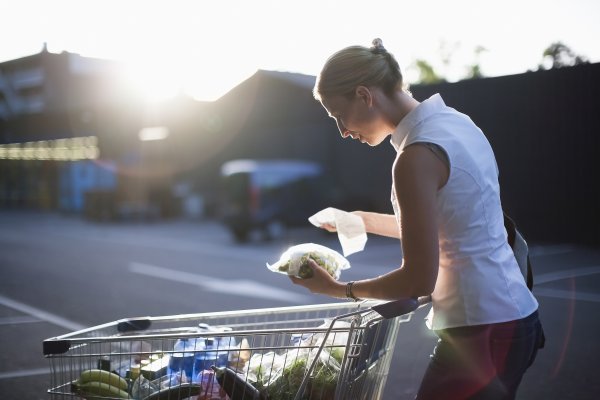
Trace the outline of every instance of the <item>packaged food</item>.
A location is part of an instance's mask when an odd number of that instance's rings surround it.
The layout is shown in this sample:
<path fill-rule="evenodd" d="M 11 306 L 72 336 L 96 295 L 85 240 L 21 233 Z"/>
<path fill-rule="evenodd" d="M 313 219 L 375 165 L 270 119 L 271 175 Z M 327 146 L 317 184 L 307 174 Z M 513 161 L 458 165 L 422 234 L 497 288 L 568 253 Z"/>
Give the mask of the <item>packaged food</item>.
<path fill-rule="evenodd" d="M 311 277 L 313 272 L 308 264 L 308 260 L 311 259 L 319 265 L 327 270 L 334 279 L 338 280 L 342 270 L 350 268 L 350 264 L 348 260 L 336 251 L 324 246 L 313 243 L 303 243 L 289 248 L 284 252 L 276 263 L 266 265 L 271 271 L 294 276 L 305 279 Z"/>

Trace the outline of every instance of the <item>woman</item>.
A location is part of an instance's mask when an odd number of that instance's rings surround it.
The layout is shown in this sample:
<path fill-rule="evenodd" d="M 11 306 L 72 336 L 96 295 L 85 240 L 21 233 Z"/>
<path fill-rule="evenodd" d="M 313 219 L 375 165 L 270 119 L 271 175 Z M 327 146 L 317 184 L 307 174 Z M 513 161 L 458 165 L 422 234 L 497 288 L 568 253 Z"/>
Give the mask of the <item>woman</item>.
<path fill-rule="evenodd" d="M 352 46 L 337 52 L 328 59 L 317 79 L 314 94 L 337 124 L 342 137 L 355 139 L 374 147 L 390 136 L 397 155 L 393 167 L 392 203 L 395 215 L 355 211 L 364 221 L 368 233 L 401 238 L 403 259 L 400 267 L 382 276 L 354 282 L 338 282 L 314 262 L 310 264 L 316 274 L 310 279 L 291 278 L 294 283 L 306 287 L 312 292 L 340 298 L 393 300 L 404 297 L 432 296 L 432 309 L 428 317 L 428 327 L 436 332 L 439 337 L 416 399 L 513 399 L 525 371 L 535 358 L 541 338 L 541 326 L 537 313 L 538 304 L 526 285 L 507 239 L 499 193 L 498 171 L 493 152 L 485 136 L 468 117 L 445 105 L 438 94 L 420 103 L 404 90 L 402 77 L 397 61 L 383 46 L 380 39 L 375 39 L 371 48 Z M 332 226 L 322 226 L 333 232 Z"/>

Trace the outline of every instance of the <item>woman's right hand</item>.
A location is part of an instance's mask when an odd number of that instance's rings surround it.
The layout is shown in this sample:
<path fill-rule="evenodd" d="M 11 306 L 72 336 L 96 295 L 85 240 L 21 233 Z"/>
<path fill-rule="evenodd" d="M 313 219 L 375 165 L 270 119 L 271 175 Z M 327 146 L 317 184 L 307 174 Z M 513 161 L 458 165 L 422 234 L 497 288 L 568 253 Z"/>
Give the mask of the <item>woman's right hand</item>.
<path fill-rule="evenodd" d="M 321 225 L 320 224 L 320 228 L 327 230 L 329 232 L 337 232 L 337 228 L 334 224 L 326 223 Z M 363 221 L 364 223 L 365 219 L 364 212 L 362 211 L 352 211 L 351 214 L 355 215 L 360 217 Z"/>
<path fill-rule="evenodd" d="M 337 232 L 337 229 L 335 225 L 327 223 L 320 225 L 320 228 L 327 230 L 329 232 Z"/>

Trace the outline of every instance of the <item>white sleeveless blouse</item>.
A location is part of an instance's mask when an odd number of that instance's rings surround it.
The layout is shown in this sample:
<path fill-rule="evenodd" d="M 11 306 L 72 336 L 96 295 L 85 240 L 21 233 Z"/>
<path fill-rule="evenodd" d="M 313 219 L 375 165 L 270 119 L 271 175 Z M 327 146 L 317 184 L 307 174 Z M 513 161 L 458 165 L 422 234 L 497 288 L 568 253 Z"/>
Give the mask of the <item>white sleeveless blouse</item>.
<path fill-rule="evenodd" d="M 428 317 L 428 327 L 435 330 L 456 327 L 504 322 L 524 318 L 538 309 L 538 303 L 527 287 L 507 238 L 500 199 L 497 164 L 490 144 L 479 128 L 465 115 L 445 105 L 440 95 L 436 94 L 420 104 L 403 119 L 392 134 L 391 142 L 399 156 L 405 147 L 415 143 L 432 143 L 440 147 L 447 155 L 450 171 L 448 182 L 438 193 L 437 208 L 440 259 L 438 276 L 432 296 L 432 309 Z M 393 187 L 391 201 L 400 228 L 401 214 Z"/>

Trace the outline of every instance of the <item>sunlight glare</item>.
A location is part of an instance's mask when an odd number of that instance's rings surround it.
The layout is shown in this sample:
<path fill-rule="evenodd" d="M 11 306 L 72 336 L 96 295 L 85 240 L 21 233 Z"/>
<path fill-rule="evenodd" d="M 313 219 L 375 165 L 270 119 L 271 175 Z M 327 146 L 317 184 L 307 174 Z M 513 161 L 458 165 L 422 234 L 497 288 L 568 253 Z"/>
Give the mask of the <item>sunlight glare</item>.
<path fill-rule="evenodd" d="M 138 59 L 125 61 L 125 77 L 127 82 L 131 87 L 134 93 L 149 102 L 157 102 L 170 99 L 177 95 L 182 89 L 181 77 L 171 68 L 172 60 L 165 60 L 163 61 L 159 58 L 142 58 Z"/>
<path fill-rule="evenodd" d="M 221 60 L 221 63 L 208 64 L 204 61 L 197 59 L 189 52 L 173 53 L 161 57 L 129 59 L 123 61 L 125 78 L 126 83 L 134 95 L 138 96 L 149 102 L 159 102 L 171 99 L 179 94 L 184 94 L 200 101 L 214 101 L 256 72 L 256 68 L 252 66 L 250 62 L 246 65 L 227 60 Z"/>

